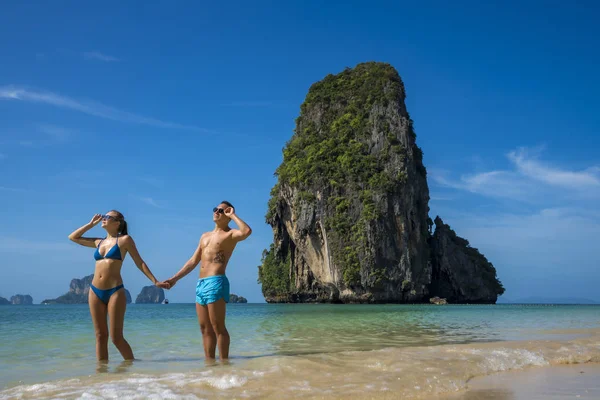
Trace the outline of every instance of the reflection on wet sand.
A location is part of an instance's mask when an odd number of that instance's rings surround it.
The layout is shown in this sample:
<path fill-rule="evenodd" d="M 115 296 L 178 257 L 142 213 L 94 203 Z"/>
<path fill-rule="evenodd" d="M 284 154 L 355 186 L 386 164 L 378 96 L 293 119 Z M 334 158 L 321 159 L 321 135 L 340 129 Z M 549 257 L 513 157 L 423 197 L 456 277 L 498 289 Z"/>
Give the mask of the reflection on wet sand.
<path fill-rule="evenodd" d="M 119 365 L 115 367 L 114 372 L 117 373 L 124 373 L 129 372 L 130 368 L 133 366 L 134 362 L 133 360 L 123 360 Z"/>
<path fill-rule="evenodd" d="M 135 360 L 124 360 L 114 367 L 112 372 L 115 373 L 121 374 L 129 372 L 129 370 L 133 365 Z M 96 368 L 96 373 L 100 374 L 107 373 L 111 372 L 110 365 L 109 361 L 104 360 L 102 361 L 98 361 Z"/>

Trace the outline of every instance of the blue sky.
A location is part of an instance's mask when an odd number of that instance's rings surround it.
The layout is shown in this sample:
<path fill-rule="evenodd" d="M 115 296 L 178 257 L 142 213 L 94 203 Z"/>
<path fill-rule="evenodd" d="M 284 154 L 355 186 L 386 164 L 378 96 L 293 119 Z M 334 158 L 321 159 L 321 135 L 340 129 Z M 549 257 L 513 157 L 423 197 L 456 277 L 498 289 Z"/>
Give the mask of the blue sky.
<path fill-rule="evenodd" d="M 572 3 L 553 1 L 485 5 L 475 1 L 445 2 L 316 2 L 203 2 L 101 3 L 23 1 L 4 3 L 0 15 L 0 234 L 0 296 L 30 293 L 36 303 L 66 293 L 70 279 L 94 273 L 93 251 L 68 242 L 67 235 L 97 213 L 114 208 L 124 213 L 142 256 L 159 279 L 166 279 L 178 270 L 193 252 L 201 232 L 212 229 L 211 208 L 225 198 L 235 204 L 238 215 L 253 228 L 254 234 L 236 250 L 228 268 L 232 291 L 257 302 L 263 301 L 256 279 L 262 250 L 272 242 L 272 230 L 263 220 L 274 173 L 310 84 L 366 60 L 390 62 L 406 83 L 407 103 L 429 173 L 431 216 L 439 215 L 494 263 L 511 299 L 531 296 L 600 298 L 597 291 L 600 276 L 595 245 L 600 233 L 600 99 L 597 5 L 592 1 Z M 173 302 L 193 302 L 197 269 L 166 294 Z M 135 298 L 147 281 L 128 257 L 122 271 L 125 284 Z M 101 236 L 105 232 L 95 227 L 91 234 Z"/>

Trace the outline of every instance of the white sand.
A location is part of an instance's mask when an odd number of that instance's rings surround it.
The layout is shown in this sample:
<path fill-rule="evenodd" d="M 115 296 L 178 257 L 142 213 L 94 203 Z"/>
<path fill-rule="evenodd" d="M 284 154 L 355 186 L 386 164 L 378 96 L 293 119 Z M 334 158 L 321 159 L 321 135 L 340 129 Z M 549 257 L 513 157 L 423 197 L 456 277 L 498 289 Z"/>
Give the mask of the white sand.
<path fill-rule="evenodd" d="M 475 378 L 468 383 L 468 392 L 448 398 L 454 400 L 546 400 L 567 399 L 600 400 L 600 364 L 576 364 L 534 368 L 510 372 L 501 373 Z"/>

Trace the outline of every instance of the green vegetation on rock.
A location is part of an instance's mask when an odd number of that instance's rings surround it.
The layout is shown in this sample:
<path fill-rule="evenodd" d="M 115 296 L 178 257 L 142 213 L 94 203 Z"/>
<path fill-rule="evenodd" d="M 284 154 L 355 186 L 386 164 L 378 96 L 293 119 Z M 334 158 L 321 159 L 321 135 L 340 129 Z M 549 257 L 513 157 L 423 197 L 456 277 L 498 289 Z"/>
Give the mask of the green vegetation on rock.
<path fill-rule="evenodd" d="M 301 108 L 301 113 L 298 119 L 296 132 L 283 151 L 283 162 L 276 171 L 280 183 L 284 183 L 296 187 L 313 187 L 317 185 L 330 185 L 335 188 L 349 183 L 366 182 L 375 177 L 369 184 L 372 188 L 386 190 L 396 178 L 387 175 L 383 169 L 383 157 L 377 157 L 369 152 L 368 142 L 374 122 L 369 119 L 373 106 L 387 107 L 390 101 L 398 101 L 403 89 L 401 80 L 394 68 L 386 64 L 378 63 L 365 63 L 336 75 L 329 75 L 323 80 L 312 85 Z M 403 153 L 404 149 L 384 121 L 375 121 L 382 124 L 377 128 L 385 131 L 388 142 L 393 151 Z"/>
<path fill-rule="evenodd" d="M 295 189 L 295 208 L 300 202 L 313 203 L 317 201 L 316 192 L 321 192 L 324 204 L 320 205 L 326 209 L 325 227 L 331 240 L 330 245 L 334 262 L 341 268 L 344 282 L 349 286 L 361 284 L 361 265 L 373 264 L 367 257 L 368 244 L 365 235 L 368 224 L 381 216 L 380 210 L 375 207 L 375 197 L 396 190 L 407 182 L 407 174 L 403 165 L 408 151 L 401 143 L 397 131 L 390 126 L 390 119 L 397 116 L 397 107 L 403 102 L 404 90 L 402 82 L 396 70 L 389 64 L 371 62 L 360 64 L 352 69 L 348 68 L 337 75 L 329 75 L 319 82 L 312 85 L 301 108 L 295 132 L 283 151 L 283 161 L 276 171 L 278 182 L 272 189 L 266 216 L 268 222 L 276 215 L 280 197 L 280 190 L 283 185 Z M 289 262 L 275 259 L 271 250 L 265 253 L 259 279 L 265 293 L 287 293 L 289 282 L 281 278 L 274 278 L 282 273 L 289 274 Z M 378 152 L 371 149 L 373 130 L 385 141 Z M 389 170 L 391 156 L 396 156 L 396 170 Z M 409 130 L 413 135 L 412 121 L 408 119 Z M 383 277 L 382 273 L 377 275 L 377 281 Z M 419 150 L 418 157 L 423 157 Z"/>
<path fill-rule="evenodd" d="M 263 292 L 264 296 L 284 296 L 288 294 L 290 289 L 290 271 L 291 261 L 289 251 L 286 257 L 283 260 L 280 255 L 276 253 L 275 249 L 272 243 L 269 250 L 264 250 L 262 255 L 261 264 L 258 268 L 258 283 L 262 284 Z"/>

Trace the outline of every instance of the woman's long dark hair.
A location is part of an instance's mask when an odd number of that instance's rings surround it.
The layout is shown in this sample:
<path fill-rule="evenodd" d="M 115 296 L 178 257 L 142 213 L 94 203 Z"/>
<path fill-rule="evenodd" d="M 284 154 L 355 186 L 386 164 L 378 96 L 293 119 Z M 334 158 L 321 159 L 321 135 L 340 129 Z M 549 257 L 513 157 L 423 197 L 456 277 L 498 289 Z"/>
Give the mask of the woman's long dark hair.
<path fill-rule="evenodd" d="M 111 210 L 111 212 L 113 212 L 117 214 L 117 221 L 119 221 L 119 229 L 118 233 L 121 235 L 128 235 L 128 230 L 127 223 L 124 218 L 123 214 L 116 210 Z"/>

